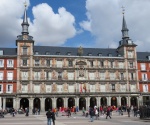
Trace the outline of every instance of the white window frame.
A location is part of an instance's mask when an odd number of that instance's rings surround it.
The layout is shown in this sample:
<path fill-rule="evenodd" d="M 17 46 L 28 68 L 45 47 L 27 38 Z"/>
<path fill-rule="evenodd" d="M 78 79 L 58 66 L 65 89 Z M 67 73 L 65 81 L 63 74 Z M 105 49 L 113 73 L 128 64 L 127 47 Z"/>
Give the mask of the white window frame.
<path fill-rule="evenodd" d="M 141 63 L 140 66 L 141 64 L 141 70 L 144 71 L 146 70 L 146 66 L 145 63 Z"/>
<path fill-rule="evenodd" d="M 7 74 L 7 80 L 13 80 L 13 72 L 12 71 L 8 71 Z M 10 78 L 8 74 L 11 73 L 12 75 Z"/>
<path fill-rule="evenodd" d="M 26 85 L 22 85 L 22 93 L 27 93 L 28 91 L 28 86 Z"/>
<path fill-rule="evenodd" d="M 143 81 L 147 81 L 147 74 L 146 73 L 142 73 L 142 79 Z"/>
<path fill-rule="evenodd" d="M 28 80 L 28 72 L 22 72 L 21 76 L 22 74 L 22 78 L 20 79 L 24 80 Z"/>
<path fill-rule="evenodd" d="M 6 87 L 6 93 L 12 93 L 13 91 L 13 84 L 7 84 Z M 12 91 L 11 88 L 7 88 L 10 86 L 12 86 Z M 9 91 L 9 89 L 10 89 L 10 90 Z"/>
<path fill-rule="evenodd" d="M 4 60 L 2 59 L 0 59 L 0 67 L 4 67 Z"/>
<path fill-rule="evenodd" d="M 148 86 L 149 85 L 145 84 L 143 86 L 143 92 L 148 92 L 149 90 L 148 91 Z"/>
<path fill-rule="evenodd" d="M 0 80 L 3 80 L 4 78 L 4 73 L 2 72 L 0 72 Z"/>
<path fill-rule="evenodd" d="M 3 93 L 3 84 L 0 84 L 1 87 L 0 92 L 1 93 Z"/>
<path fill-rule="evenodd" d="M 7 67 L 13 67 L 14 65 L 14 60 L 10 59 L 8 59 L 7 62 Z"/>

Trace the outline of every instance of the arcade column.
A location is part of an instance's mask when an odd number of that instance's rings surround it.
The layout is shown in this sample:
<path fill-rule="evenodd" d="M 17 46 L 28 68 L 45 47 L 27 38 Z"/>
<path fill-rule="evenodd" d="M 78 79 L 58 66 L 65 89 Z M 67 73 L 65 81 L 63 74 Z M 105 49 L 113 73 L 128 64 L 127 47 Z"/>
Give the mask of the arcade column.
<path fill-rule="evenodd" d="M 40 98 L 41 102 L 41 111 L 45 111 L 45 98 Z"/>
<path fill-rule="evenodd" d="M 3 110 L 7 109 L 6 108 L 6 99 L 7 98 L 3 97 Z"/>
<path fill-rule="evenodd" d="M 29 101 L 29 111 L 32 112 L 33 106 L 33 98 L 30 98 Z"/>

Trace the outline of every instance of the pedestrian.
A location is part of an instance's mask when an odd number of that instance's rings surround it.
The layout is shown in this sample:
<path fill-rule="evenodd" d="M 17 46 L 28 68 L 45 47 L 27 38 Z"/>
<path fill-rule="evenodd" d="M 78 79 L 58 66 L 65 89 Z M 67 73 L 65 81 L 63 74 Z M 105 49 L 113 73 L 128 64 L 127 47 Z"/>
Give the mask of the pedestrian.
<path fill-rule="evenodd" d="M 110 105 L 107 109 L 106 114 L 106 120 L 108 116 L 109 116 L 111 120 L 110 111 Z"/>
<path fill-rule="evenodd" d="M 130 107 L 128 105 L 127 108 L 128 117 L 130 117 Z"/>
<path fill-rule="evenodd" d="M 47 118 L 47 125 L 51 125 L 51 123 L 53 115 L 51 110 L 50 108 L 46 114 Z"/>
<path fill-rule="evenodd" d="M 98 111 L 96 107 L 95 112 L 95 114 L 96 118 L 94 119 L 98 120 Z"/>
<path fill-rule="evenodd" d="M 26 115 L 24 116 L 28 116 L 29 114 L 29 109 L 27 108 L 25 108 Z"/>
<path fill-rule="evenodd" d="M 94 120 L 95 113 L 92 107 L 90 110 L 90 117 L 92 123 Z"/>
<path fill-rule="evenodd" d="M 55 117 L 55 113 L 54 112 L 50 112 L 52 113 L 52 117 L 53 125 L 55 125 L 55 119 L 56 121 Z"/>

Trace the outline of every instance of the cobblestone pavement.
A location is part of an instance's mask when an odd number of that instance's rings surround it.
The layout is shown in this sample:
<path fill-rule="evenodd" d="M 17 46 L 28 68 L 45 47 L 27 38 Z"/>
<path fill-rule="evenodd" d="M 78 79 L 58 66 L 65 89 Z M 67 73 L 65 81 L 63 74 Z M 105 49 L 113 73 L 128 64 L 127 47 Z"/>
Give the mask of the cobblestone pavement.
<path fill-rule="evenodd" d="M 94 120 L 94 122 L 90 122 L 90 118 L 89 117 L 85 117 L 80 114 L 82 113 L 75 114 L 71 114 L 73 115 L 69 118 L 66 116 L 62 116 L 60 112 L 59 115 L 59 117 L 56 117 L 56 125 L 84 125 L 82 124 L 89 125 L 148 125 L 150 124 L 150 120 L 141 120 L 137 117 L 138 118 L 132 116 L 128 118 L 125 112 L 123 116 L 119 116 L 116 112 L 114 112 L 112 118 L 113 119 L 106 119 L 105 116 L 100 116 L 100 119 L 98 120 Z M 27 117 L 23 114 L 21 115 L 17 115 L 14 117 L 13 117 L 9 114 L 6 115 L 5 118 L 0 118 L 0 125 L 47 125 L 47 123 L 45 113 L 40 114 L 42 115 L 29 115 L 29 117 Z"/>

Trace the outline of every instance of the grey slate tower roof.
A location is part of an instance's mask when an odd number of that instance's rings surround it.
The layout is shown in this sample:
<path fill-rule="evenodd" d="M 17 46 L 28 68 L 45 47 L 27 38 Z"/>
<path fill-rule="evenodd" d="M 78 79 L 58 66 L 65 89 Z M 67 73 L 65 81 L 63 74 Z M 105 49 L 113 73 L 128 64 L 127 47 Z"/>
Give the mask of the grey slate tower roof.
<path fill-rule="evenodd" d="M 26 5 L 25 3 L 25 8 L 24 12 L 23 23 L 21 24 L 22 26 L 22 35 L 29 34 L 28 30 L 29 24 L 27 18 Z"/>
<path fill-rule="evenodd" d="M 123 19 L 122 28 L 121 32 L 122 30 L 122 39 L 124 39 L 129 38 L 128 33 L 129 30 L 128 30 L 126 22 L 124 15 L 123 13 Z"/>

